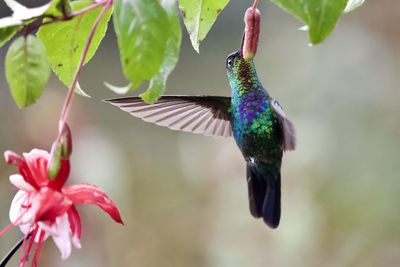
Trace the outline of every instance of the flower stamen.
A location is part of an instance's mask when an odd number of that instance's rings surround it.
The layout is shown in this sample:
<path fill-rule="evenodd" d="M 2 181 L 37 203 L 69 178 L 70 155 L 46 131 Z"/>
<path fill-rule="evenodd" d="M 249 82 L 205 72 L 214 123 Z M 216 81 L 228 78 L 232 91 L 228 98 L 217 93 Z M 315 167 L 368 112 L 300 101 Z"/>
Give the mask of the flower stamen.
<path fill-rule="evenodd" d="M 20 263 L 20 267 L 23 267 L 28 259 L 28 255 L 30 251 L 31 250 L 37 233 L 39 228 L 37 225 L 33 231 L 32 235 L 27 248 L 25 252 L 23 257 L 21 258 Z"/>
<path fill-rule="evenodd" d="M 37 265 L 37 264 L 42 247 L 45 235 L 45 231 L 41 230 L 40 229 L 40 234 L 38 243 L 35 251 L 34 256 L 32 263 L 32 267 Z"/>
<path fill-rule="evenodd" d="M 17 224 L 19 220 L 21 220 L 24 215 L 28 212 L 28 209 L 26 209 L 14 222 L 10 223 L 11 224 L 7 226 L 4 230 L 0 232 L 0 237 L 10 230 L 11 228 Z"/>
<path fill-rule="evenodd" d="M 26 242 L 29 237 L 30 235 L 31 237 L 32 228 L 34 227 L 30 226 L 29 229 L 28 234 L 26 234 L 21 247 L 20 252 L 20 257 L 18 258 L 22 259 L 25 246 Z"/>

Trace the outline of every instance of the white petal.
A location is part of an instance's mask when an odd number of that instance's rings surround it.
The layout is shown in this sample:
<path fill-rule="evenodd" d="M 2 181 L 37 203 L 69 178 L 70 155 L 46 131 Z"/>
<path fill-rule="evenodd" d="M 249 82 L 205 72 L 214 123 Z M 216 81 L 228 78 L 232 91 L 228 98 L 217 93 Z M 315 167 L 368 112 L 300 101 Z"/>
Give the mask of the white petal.
<path fill-rule="evenodd" d="M 12 202 L 9 213 L 10 221 L 17 225 L 24 224 L 33 224 L 38 207 L 35 208 L 32 203 L 38 195 L 36 192 L 26 192 L 20 189 L 15 196 Z M 20 217 L 23 212 L 24 214 L 21 219 Z"/>
<path fill-rule="evenodd" d="M 12 202 L 9 213 L 10 219 L 11 222 L 17 225 L 22 224 L 29 224 L 33 223 L 34 217 L 34 213 L 32 213 L 30 208 L 27 213 L 25 208 L 24 207 L 30 203 L 31 199 L 31 193 L 23 191 L 24 190 L 19 190 L 16 194 Z M 22 218 L 18 218 L 21 216 L 22 212 L 26 212 L 23 216 Z"/>
<path fill-rule="evenodd" d="M 29 233 L 32 229 L 32 225 L 30 224 L 20 224 L 19 227 L 20 229 L 25 235 Z"/>
<path fill-rule="evenodd" d="M 15 175 L 10 175 L 10 182 L 19 189 L 25 191 L 30 192 L 35 191 L 35 188 L 31 186 L 28 182 L 25 181 L 22 175 L 18 174 L 13 174 Z"/>
<path fill-rule="evenodd" d="M 80 249 L 81 247 L 81 245 L 80 240 L 77 234 L 75 233 L 72 237 L 72 244 L 73 244 L 75 248 Z"/>
<path fill-rule="evenodd" d="M 20 214 L 21 206 L 21 205 L 25 199 L 27 194 L 26 192 L 19 190 L 14 197 L 12 201 L 12 202 L 9 213 L 10 221 L 14 223 L 18 218 Z"/>
<path fill-rule="evenodd" d="M 68 219 L 67 213 L 64 214 L 56 218 L 55 227 L 56 233 L 51 233 L 53 240 L 59 249 L 61 253 L 61 259 L 67 259 L 69 256 L 71 252 L 71 242 L 70 225 Z"/>

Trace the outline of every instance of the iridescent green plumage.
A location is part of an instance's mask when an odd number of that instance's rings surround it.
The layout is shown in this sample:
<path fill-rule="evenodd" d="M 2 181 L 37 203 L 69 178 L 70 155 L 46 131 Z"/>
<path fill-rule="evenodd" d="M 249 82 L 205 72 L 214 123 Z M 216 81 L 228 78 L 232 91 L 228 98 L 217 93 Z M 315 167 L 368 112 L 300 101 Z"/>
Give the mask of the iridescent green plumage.
<path fill-rule="evenodd" d="M 232 109 L 231 124 L 234 138 L 242 153 L 247 163 L 247 177 L 249 189 L 250 208 L 254 217 L 263 217 L 265 222 L 270 226 L 274 228 L 279 225 L 280 215 L 280 171 L 283 152 L 283 131 L 279 120 L 279 116 L 274 109 L 273 100 L 261 84 L 258 78 L 253 61 L 247 61 L 243 59 L 238 51 L 229 56 L 227 62 L 227 71 L 232 91 Z"/>
<path fill-rule="evenodd" d="M 141 118 L 146 121 L 151 122 L 174 129 L 207 135 L 228 137 L 233 136 L 247 163 L 247 178 L 249 193 L 250 210 L 253 216 L 262 218 L 272 228 L 278 227 L 280 216 L 280 172 L 283 150 L 293 150 L 295 145 L 294 130 L 292 125 L 286 118 L 278 102 L 271 98 L 258 80 L 253 61 L 245 61 L 238 51 L 228 57 L 226 67 L 232 91 L 232 97 L 208 96 L 163 96 L 155 104 L 147 105 L 138 97 L 131 97 L 105 100 L 128 112 L 133 116 Z"/>

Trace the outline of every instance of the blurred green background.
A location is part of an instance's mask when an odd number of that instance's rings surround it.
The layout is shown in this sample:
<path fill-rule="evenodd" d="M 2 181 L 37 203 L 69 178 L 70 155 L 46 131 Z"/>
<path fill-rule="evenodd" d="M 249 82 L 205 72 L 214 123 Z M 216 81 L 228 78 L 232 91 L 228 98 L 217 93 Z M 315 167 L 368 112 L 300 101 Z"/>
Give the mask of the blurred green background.
<path fill-rule="evenodd" d="M 342 16 L 332 35 L 323 43 L 309 48 L 306 33 L 297 30 L 303 24 L 268 1 L 259 1 L 262 20 L 259 48 L 255 61 L 261 81 L 273 97 L 279 100 L 287 115 L 297 127 L 298 150 L 284 155 L 282 175 L 282 222 L 277 230 L 270 230 L 262 221 L 251 218 L 248 206 L 244 160 L 232 139 L 212 138 L 174 131 L 143 122 L 100 100 L 116 96 L 103 85 L 103 80 L 120 86 L 127 83 L 122 74 L 115 35 L 110 24 L 107 34 L 94 58 L 83 70 L 79 83 L 93 98 L 74 97 L 73 106 L 69 120 L 74 139 L 70 184 L 86 182 L 100 186 L 118 205 L 125 223 L 124 227 L 116 224 L 99 208 L 91 206 L 77 206 L 83 220 L 82 249 L 73 251 L 69 260 L 61 261 L 59 252 L 52 241 L 45 242 L 39 266 L 197 266 L 223 267 L 248 266 L 400 266 L 400 87 L 400 2 L 392 0 L 367 1 L 361 8 Z M 225 71 L 225 57 L 239 48 L 244 24 L 242 18 L 245 10 L 253 1 L 232 1 L 221 14 L 197 54 L 191 46 L 185 30 L 183 36 L 180 60 L 168 83 L 167 94 L 192 94 L 231 95 Z M 56 136 L 58 118 L 67 90 L 53 74 L 40 100 L 30 108 L 19 109 L 10 95 L 4 72 L 4 58 L 9 44 L 0 49 L 0 152 L 9 149 L 22 153 L 35 147 L 49 149 Z M 15 192 L 7 178 L 17 170 L 0 160 L 0 229 L 9 225 L 8 211 Z M 17 227 L 0 238 L 0 257 L 23 235 Z M 0 5 L 1 17 L 10 13 L 3 1 Z M 18 266 L 16 256 L 9 266 Z M 128 95 L 138 95 L 144 87 Z M 24 1 L 36 5 L 41 1 Z"/>

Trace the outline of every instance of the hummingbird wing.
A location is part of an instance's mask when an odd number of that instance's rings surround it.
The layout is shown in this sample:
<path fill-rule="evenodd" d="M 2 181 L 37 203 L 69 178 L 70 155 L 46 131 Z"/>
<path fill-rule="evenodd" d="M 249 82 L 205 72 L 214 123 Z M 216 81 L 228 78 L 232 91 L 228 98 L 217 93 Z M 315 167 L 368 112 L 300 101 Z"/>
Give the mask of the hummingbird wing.
<path fill-rule="evenodd" d="M 145 121 L 154 123 L 161 126 L 165 126 L 173 130 L 178 130 L 211 136 L 217 136 L 228 137 L 232 136 L 232 131 L 230 123 L 230 115 L 229 108 L 231 104 L 231 97 L 209 96 L 195 96 L 173 95 L 162 96 L 155 104 L 147 104 L 139 97 L 129 97 L 104 100 L 106 102 L 110 103 L 131 114 L 132 116 L 140 118 Z"/>
<path fill-rule="evenodd" d="M 271 103 L 273 108 L 277 115 L 278 119 L 279 122 L 282 129 L 282 134 L 283 138 L 282 147 L 283 151 L 289 151 L 294 150 L 296 146 L 296 142 L 295 131 L 293 124 L 287 119 L 283 110 L 279 102 L 272 98 Z"/>

